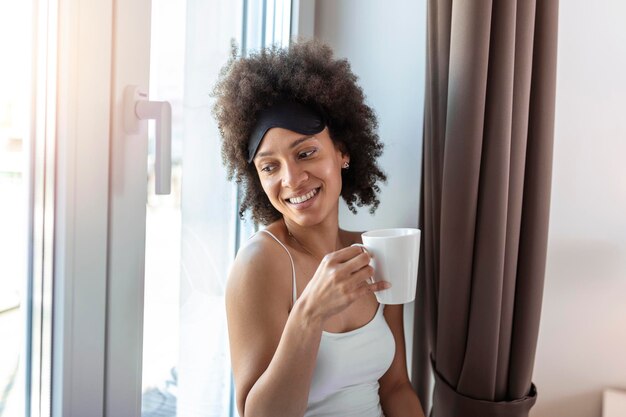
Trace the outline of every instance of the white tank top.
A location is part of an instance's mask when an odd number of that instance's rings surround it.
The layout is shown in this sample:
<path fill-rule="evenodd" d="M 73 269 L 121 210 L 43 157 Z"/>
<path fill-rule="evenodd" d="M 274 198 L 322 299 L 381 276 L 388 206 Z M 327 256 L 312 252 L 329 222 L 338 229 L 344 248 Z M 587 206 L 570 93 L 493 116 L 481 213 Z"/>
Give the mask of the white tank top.
<path fill-rule="evenodd" d="M 395 352 L 395 342 L 391 331 L 383 315 L 383 305 L 381 303 L 371 321 L 357 329 L 342 333 L 334 333 L 323 331 L 311 384 L 305 417 L 384 417 L 379 400 L 379 380 L 391 365 Z M 295 267 L 292 256 L 284 244 L 268 231 L 263 230 L 281 245 L 289 256 L 292 267 L 292 295 L 294 304 L 297 298 Z"/>

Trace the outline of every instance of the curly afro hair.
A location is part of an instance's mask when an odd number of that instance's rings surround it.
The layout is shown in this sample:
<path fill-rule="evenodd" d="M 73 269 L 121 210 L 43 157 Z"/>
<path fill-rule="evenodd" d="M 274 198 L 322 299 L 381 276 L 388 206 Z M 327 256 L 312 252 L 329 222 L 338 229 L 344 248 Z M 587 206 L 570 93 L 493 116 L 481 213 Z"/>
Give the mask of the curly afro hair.
<path fill-rule="evenodd" d="M 273 207 L 263 190 L 254 164 L 247 162 L 248 140 L 260 111 L 270 106 L 282 97 L 288 96 L 307 105 L 321 110 L 326 116 L 331 140 L 344 152 L 350 155 L 350 169 L 342 170 L 342 188 L 341 195 L 352 212 L 356 213 L 356 206 L 371 206 L 370 213 L 374 212 L 380 203 L 376 195 L 381 191 L 376 182 L 386 182 L 386 177 L 375 161 L 382 153 L 383 146 L 377 134 L 377 120 L 373 111 L 365 102 L 365 97 L 346 59 L 334 59 L 331 47 L 315 40 L 293 42 L 287 49 L 274 46 L 263 49 L 246 57 L 237 57 L 237 48 L 233 45 L 231 57 L 222 69 L 212 94 L 216 99 L 213 110 L 222 139 L 222 158 L 228 172 L 228 179 L 243 185 L 243 196 L 240 208 L 241 218 L 248 209 L 254 221 L 267 225 L 281 218 L 281 213 Z"/>

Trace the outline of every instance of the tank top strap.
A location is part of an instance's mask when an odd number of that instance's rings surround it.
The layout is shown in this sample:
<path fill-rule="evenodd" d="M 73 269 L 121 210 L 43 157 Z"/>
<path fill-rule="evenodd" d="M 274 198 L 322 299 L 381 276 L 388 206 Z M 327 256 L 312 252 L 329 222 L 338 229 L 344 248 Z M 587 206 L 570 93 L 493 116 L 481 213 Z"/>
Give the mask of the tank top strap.
<path fill-rule="evenodd" d="M 289 257 L 291 263 L 292 271 L 292 303 L 295 304 L 297 297 L 296 280 L 296 276 L 295 265 L 292 256 L 286 246 L 273 234 L 269 231 L 264 229 L 259 232 L 265 232 L 275 240 L 287 253 Z"/>

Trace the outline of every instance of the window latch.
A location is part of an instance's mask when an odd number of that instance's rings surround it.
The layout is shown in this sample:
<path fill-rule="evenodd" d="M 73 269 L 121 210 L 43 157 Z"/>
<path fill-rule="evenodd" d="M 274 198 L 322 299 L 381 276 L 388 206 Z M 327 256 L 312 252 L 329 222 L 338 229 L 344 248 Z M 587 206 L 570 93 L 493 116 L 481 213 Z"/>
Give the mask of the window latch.
<path fill-rule="evenodd" d="M 140 91 L 138 86 L 130 85 L 125 87 L 124 96 L 124 129 L 127 134 L 135 134 L 139 133 L 141 128 L 140 121 L 152 119 L 156 121 L 155 184 L 155 194 L 170 194 L 171 190 L 171 106 L 169 102 L 165 101 L 148 101 L 148 95 L 144 92 Z"/>

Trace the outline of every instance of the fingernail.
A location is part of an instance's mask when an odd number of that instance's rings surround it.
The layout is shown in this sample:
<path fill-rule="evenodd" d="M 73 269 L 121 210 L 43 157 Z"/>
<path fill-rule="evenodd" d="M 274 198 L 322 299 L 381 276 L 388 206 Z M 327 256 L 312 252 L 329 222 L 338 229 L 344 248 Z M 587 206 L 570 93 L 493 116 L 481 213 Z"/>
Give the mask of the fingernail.
<path fill-rule="evenodd" d="M 386 289 L 391 288 L 391 283 L 387 282 L 384 283 L 384 288 Z"/>

